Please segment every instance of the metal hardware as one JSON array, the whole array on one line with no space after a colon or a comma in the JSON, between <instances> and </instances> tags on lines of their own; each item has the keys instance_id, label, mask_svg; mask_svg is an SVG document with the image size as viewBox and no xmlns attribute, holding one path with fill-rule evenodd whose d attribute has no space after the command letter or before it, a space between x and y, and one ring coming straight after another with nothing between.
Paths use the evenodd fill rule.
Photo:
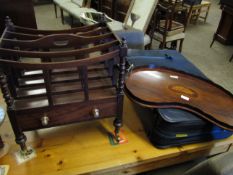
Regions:
<instances>
[{"instance_id":1,"label":"metal hardware","mask_svg":"<svg viewBox=\"0 0 233 175\"><path fill-rule=\"evenodd\" d=\"M69 42L68 40L63 40L65 41L54 41L53 45L54 43L54 45L59 47L66 46L70 43Z\"/></svg>"},{"instance_id":2,"label":"metal hardware","mask_svg":"<svg viewBox=\"0 0 233 175\"><path fill-rule=\"evenodd\" d=\"M45 115L41 118L41 122L42 126L47 126L49 123L49 117L46 115Z\"/></svg>"},{"instance_id":3,"label":"metal hardware","mask_svg":"<svg viewBox=\"0 0 233 175\"><path fill-rule=\"evenodd\" d=\"M134 64L128 64L126 70L128 73L131 73L134 68Z\"/></svg>"},{"instance_id":4,"label":"metal hardware","mask_svg":"<svg viewBox=\"0 0 233 175\"><path fill-rule=\"evenodd\" d=\"M99 109L95 108L92 110L92 111L94 118L99 118L100 117L100 113Z\"/></svg>"}]
</instances>

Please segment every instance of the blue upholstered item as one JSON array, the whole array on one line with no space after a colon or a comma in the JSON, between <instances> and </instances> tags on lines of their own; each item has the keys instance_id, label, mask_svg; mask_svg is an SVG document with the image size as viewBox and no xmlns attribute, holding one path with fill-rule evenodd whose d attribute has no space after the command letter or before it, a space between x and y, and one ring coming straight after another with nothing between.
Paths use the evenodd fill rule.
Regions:
<instances>
[{"instance_id":1,"label":"blue upholstered item","mask_svg":"<svg viewBox=\"0 0 233 175\"><path fill-rule=\"evenodd\" d=\"M144 33L140 31L130 31L124 30L126 31L116 31L115 34L118 35L119 38L125 38L127 42L128 48L133 49L144 49Z\"/></svg>"},{"instance_id":2,"label":"blue upholstered item","mask_svg":"<svg viewBox=\"0 0 233 175\"><path fill-rule=\"evenodd\" d=\"M166 67L175 69L187 72L201 77L206 78L204 74L194 65L189 61L182 55L175 50L133 50L133 49L128 51L128 60L129 62L134 64L135 68L137 66L149 65L153 64L157 66L158 67Z\"/></svg>"}]
</instances>

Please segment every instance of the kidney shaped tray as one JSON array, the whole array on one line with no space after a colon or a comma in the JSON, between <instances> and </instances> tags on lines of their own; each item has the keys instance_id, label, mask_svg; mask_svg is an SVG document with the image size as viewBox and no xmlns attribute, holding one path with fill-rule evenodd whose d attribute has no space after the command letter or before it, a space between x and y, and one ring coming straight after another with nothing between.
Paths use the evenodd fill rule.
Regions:
<instances>
[{"instance_id":1,"label":"kidney shaped tray","mask_svg":"<svg viewBox=\"0 0 233 175\"><path fill-rule=\"evenodd\" d=\"M233 95L229 92L218 85L212 82L190 74L172 69L164 68L149 68L141 67L133 70L129 75L126 81L125 87L125 91L128 97L132 100L140 105L147 107L154 108L174 108L183 109L194 113L225 129L232 130L233 132Z\"/></svg>"}]
</instances>

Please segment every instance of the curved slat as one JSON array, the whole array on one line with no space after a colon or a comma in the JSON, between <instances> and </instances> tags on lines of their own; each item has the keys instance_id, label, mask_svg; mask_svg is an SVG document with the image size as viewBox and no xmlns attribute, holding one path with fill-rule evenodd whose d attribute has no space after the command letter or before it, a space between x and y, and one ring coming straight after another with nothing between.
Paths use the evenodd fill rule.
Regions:
<instances>
[{"instance_id":1,"label":"curved slat","mask_svg":"<svg viewBox=\"0 0 233 175\"><path fill-rule=\"evenodd\" d=\"M48 52L32 51L23 51L10 49L0 48L0 55L4 56L5 57L9 56L9 57L13 56L14 57L20 57L41 58L54 58L75 56L78 56L86 54L97 51L104 50L117 45L119 42L118 40L114 40L112 41L104 44L100 44L90 48L85 48L76 50L62 51L52 51Z\"/></svg>"},{"instance_id":2,"label":"curved slat","mask_svg":"<svg viewBox=\"0 0 233 175\"><path fill-rule=\"evenodd\" d=\"M44 37L44 35L38 34L27 34L18 32L6 31L6 33L8 37L3 37L6 39L13 38L17 38L19 40L33 40L38 39ZM90 36L100 34L103 32L107 32L108 31L107 27L98 28L100 27L97 28L89 31L74 33L75 34L81 36Z\"/></svg>"},{"instance_id":3,"label":"curved slat","mask_svg":"<svg viewBox=\"0 0 233 175\"><path fill-rule=\"evenodd\" d=\"M101 62L119 56L119 50L117 50L101 55L102 56L84 58L82 59L69 61L59 62L52 62L34 63L27 63L14 61L8 60L0 59L0 63L3 65L5 65L9 66L13 68L26 69L41 69L45 70L54 69L64 68L73 67L84 66L93 64Z\"/></svg>"},{"instance_id":4,"label":"curved slat","mask_svg":"<svg viewBox=\"0 0 233 175\"><path fill-rule=\"evenodd\" d=\"M68 33L73 33L84 32L88 30L91 30L102 25L100 23L99 24L98 22L97 24L95 24L87 26L80 27L68 29L62 30L41 30L29 28L22 27L14 25L12 27L16 33L17 32L18 32L30 34L36 34L49 35L53 34Z\"/></svg>"},{"instance_id":5,"label":"curved slat","mask_svg":"<svg viewBox=\"0 0 233 175\"><path fill-rule=\"evenodd\" d=\"M65 47L76 47L81 45L85 45L90 43L97 42L104 39L113 38L113 34L111 33L105 33L107 34L92 36L81 36L73 34L60 34L48 35L38 39L34 40L17 40L7 39L3 39L2 42L9 47L19 47L20 49L24 49L28 48L33 49L47 49Z\"/></svg>"}]
</instances>

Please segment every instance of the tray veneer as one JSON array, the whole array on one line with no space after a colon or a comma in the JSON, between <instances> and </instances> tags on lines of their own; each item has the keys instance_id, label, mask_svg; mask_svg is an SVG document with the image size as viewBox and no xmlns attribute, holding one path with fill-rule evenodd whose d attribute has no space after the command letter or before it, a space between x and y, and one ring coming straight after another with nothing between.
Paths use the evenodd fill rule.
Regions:
<instances>
[{"instance_id":1,"label":"tray veneer","mask_svg":"<svg viewBox=\"0 0 233 175\"><path fill-rule=\"evenodd\" d=\"M126 82L126 92L131 99L137 103L144 106L154 108L178 108L190 111L218 125L223 128L230 130L233 130L233 95L218 85L212 82L190 74L172 69L162 68L151 69L147 68L137 68L130 74Z\"/></svg>"}]
</instances>

